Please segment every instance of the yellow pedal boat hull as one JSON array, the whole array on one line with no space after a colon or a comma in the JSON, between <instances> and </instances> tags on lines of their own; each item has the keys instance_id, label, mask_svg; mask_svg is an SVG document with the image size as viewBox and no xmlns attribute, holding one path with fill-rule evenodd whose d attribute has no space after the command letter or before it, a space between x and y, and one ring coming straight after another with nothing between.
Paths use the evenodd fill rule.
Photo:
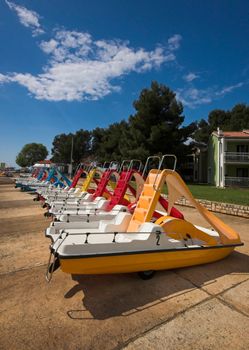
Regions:
<instances>
[{"instance_id":1,"label":"yellow pedal boat hull","mask_svg":"<svg viewBox=\"0 0 249 350\"><path fill-rule=\"evenodd\" d=\"M179 268L203 264L214 262L222 259L229 255L234 250L235 246L221 247L223 246L215 247L191 248L182 249L171 251L166 251L147 253L148 252L105 256L91 257L68 257L66 258L60 257L60 265L63 272L73 274L104 274L125 273L152 270L162 270Z\"/></svg>"}]
</instances>

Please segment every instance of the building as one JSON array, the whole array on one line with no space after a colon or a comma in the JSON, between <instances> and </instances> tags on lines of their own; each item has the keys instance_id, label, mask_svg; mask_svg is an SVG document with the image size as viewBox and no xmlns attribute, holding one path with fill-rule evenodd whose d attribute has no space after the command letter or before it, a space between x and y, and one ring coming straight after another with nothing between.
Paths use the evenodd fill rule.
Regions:
<instances>
[{"instance_id":1,"label":"building","mask_svg":"<svg viewBox=\"0 0 249 350\"><path fill-rule=\"evenodd\" d=\"M207 183L207 146L206 144L201 142L197 142L193 140L191 145L193 145L191 154L187 155L185 161L181 166L181 174L184 179L186 182L197 183Z\"/></svg>"},{"instance_id":2,"label":"building","mask_svg":"<svg viewBox=\"0 0 249 350\"><path fill-rule=\"evenodd\" d=\"M234 186L245 187L249 187L249 130L237 131L222 131L219 128L211 134L208 145L208 183L215 185L218 187Z\"/></svg>"}]
</instances>

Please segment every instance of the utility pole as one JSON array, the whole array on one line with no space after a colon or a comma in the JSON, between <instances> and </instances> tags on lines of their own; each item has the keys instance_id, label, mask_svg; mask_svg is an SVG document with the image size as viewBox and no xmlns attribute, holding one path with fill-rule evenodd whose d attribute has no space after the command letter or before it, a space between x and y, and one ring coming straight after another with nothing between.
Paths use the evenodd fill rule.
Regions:
<instances>
[{"instance_id":1,"label":"utility pole","mask_svg":"<svg viewBox=\"0 0 249 350\"><path fill-rule=\"evenodd\" d=\"M74 139L72 134L71 152L70 163L70 169L69 174L70 172L70 178L72 178L73 167L72 162L73 164L73 151Z\"/></svg>"}]
</instances>

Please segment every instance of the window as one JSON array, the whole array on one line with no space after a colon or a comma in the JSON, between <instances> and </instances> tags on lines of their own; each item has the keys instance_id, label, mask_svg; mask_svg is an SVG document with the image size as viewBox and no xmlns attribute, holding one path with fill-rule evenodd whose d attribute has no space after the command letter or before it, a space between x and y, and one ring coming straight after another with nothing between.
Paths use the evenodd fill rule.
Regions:
<instances>
[{"instance_id":1,"label":"window","mask_svg":"<svg viewBox=\"0 0 249 350\"><path fill-rule=\"evenodd\" d=\"M237 177L248 177L249 171L248 171L249 169L247 168L238 168L236 169Z\"/></svg>"},{"instance_id":2,"label":"window","mask_svg":"<svg viewBox=\"0 0 249 350\"><path fill-rule=\"evenodd\" d=\"M237 152L240 153L248 153L249 150L247 149L249 148L247 144L243 144L241 145L237 145Z\"/></svg>"}]
</instances>

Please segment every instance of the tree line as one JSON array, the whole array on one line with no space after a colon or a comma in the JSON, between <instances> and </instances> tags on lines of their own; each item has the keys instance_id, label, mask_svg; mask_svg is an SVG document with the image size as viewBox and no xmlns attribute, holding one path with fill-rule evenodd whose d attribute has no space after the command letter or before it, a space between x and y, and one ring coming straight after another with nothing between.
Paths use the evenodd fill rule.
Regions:
<instances>
[{"instance_id":1,"label":"tree line","mask_svg":"<svg viewBox=\"0 0 249 350\"><path fill-rule=\"evenodd\" d=\"M92 131L81 129L73 133L56 135L53 141L52 152L52 161L56 163L70 163L71 159L71 155L72 139L73 139L73 159L74 165L87 159L93 159L100 162L115 160L119 161L125 159L139 159L143 161L150 155L172 153L177 156L179 165L184 162L186 155L190 153L193 146L194 141L207 143L210 133L219 127L223 130L230 131L238 131L249 127L249 107L245 104L238 104L229 111L219 110L214 110L209 113L207 120L203 119L184 125L183 107L181 102L177 101L175 93L168 87L157 82L152 82L151 86L142 90L138 99L133 102L135 113L125 120L112 124L105 128L96 128ZM30 146L28 147L31 157L25 156L24 148L28 146L26 144L16 158L16 162L21 166L29 166L40 160L44 159L48 154L43 145L39 145L39 153L36 145L36 152L30 152Z\"/></svg>"},{"instance_id":2,"label":"tree line","mask_svg":"<svg viewBox=\"0 0 249 350\"><path fill-rule=\"evenodd\" d=\"M207 143L209 138L210 134L219 127L222 131L241 131L244 129L249 129L249 106L245 104L240 103L235 105L232 109L227 111L218 109L211 111L208 116L208 120L202 119L197 123L197 130L195 131L194 138L197 141Z\"/></svg>"}]
</instances>

